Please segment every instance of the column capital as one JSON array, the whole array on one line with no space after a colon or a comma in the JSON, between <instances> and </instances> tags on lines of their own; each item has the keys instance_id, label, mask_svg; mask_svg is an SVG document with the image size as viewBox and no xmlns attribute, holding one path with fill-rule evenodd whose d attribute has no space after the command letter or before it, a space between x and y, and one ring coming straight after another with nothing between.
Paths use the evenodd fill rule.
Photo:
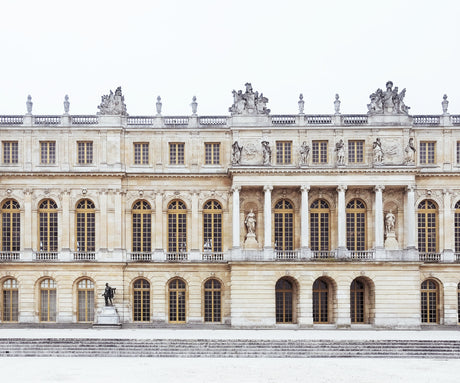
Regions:
<instances>
[{"instance_id":1,"label":"column capital","mask_svg":"<svg viewBox=\"0 0 460 383\"><path fill-rule=\"evenodd\" d=\"M241 190L241 186L232 186L231 191L233 192L231 193L239 192Z\"/></svg>"},{"instance_id":2,"label":"column capital","mask_svg":"<svg viewBox=\"0 0 460 383\"><path fill-rule=\"evenodd\" d=\"M341 184L342 185L338 185L337 190L339 192L345 192L347 189L347 185Z\"/></svg>"},{"instance_id":3,"label":"column capital","mask_svg":"<svg viewBox=\"0 0 460 383\"><path fill-rule=\"evenodd\" d=\"M443 189L442 192L444 196L453 194L452 190L448 189Z\"/></svg>"},{"instance_id":4,"label":"column capital","mask_svg":"<svg viewBox=\"0 0 460 383\"><path fill-rule=\"evenodd\" d=\"M265 185L263 189L265 191L263 192L271 191L273 190L273 186L269 185Z\"/></svg>"},{"instance_id":5,"label":"column capital","mask_svg":"<svg viewBox=\"0 0 460 383\"><path fill-rule=\"evenodd\" d=\"M416 186L414 185L408 185L406 189L406 191L411 192L415 192L416 188Z\"/></svg>"},{"instance_id":6,"label":"column capital","mask_svg":"<svg viewBox=\"0 0 460 383\"><path fill-rule=\"evenodd\" d=\"M301 185L300 188L301 191L304 192L308 192L310 189L310 185Z\"/></svg>"},{"instance_id":7,"label":"column capital","mask_svg":"<svg viewBox=\"0 0 460 383\"><path fill-rule=\"evenodd\" d=\"M385 186L383 185L377 185L374 187L374 191L377 192L382 192L385 188Z\"/></svg>"}]
</instances>

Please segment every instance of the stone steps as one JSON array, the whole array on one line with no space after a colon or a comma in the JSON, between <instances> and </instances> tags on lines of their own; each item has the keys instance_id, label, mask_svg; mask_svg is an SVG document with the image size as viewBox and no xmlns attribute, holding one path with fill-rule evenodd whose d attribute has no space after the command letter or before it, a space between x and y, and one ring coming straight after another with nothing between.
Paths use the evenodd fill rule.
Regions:
<instances>
[{"instance_id":1,"label":"stone steps","mask_svg":"<svg viewBox=\"0 0 460 383\"><path fill-rule=\"evenodd\" d=\"M225 357L248 358L364 358L438 358L446 359L460 358L460 341L408 340L373 340L369 341L347 340L294 340L214 339L114 339L72 338L2 338L0 342L0 356L11 357L169 357L196 358L221 358Z\"/></svg>"}]
</instances>

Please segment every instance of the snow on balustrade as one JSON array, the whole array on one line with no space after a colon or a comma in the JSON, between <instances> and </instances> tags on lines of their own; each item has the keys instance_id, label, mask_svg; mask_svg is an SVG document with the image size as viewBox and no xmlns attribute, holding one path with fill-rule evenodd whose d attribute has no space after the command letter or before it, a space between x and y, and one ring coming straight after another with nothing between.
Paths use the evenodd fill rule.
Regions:
<instances>
[{"instance_id":1,"label":"snow on balustrade","mask_svg":"<svg viewBox=\"0 0 460 383\"><path fill-rule=\"evenodd\" d=\"M199 118L199 121L200 125L226 125L227 123L227 117L225 116L203 116Z\"/></svg>"},{"instance_id":2,"label":"snow on balustrade","mask_svg":"<svg viewBox=\"0 0 460 383\"><path fill-rule=\"evenodd\" d=\"M189 119L189 117L177 116L179 117L164 117L164 124L167 125L188 125Z\"/></svg>"},{"instance_id":3,"label":"snow on balustrade","mask_svg":"<svg viewBox=\"0 0 460 383\"><path fill-rule=\"evenodd\" d=\"M23 123L23 116L16 115L12 115L10 116L0 116L0 125L22 125Z\"/></svg>"},{"instance_id":4,"label":"snow on balustrade","mask_svg":"<svg viewBox=\"0 0 460 383\"><path fill-rule=\"evenodd\" d=\"M342 115L342 118L343 124L348 125L364 125L368 123L368 116L366 115Z\"/></svg>"},{"instance_id":5,"label":"snow on balustrade","mask_svg":"<svg viewBox=\"0 0 460 383\"><path fill-rule=\"evenodd\" d=\"M90 115L74 115L76 116L71 116L71 123L74 125L94 125L98 124L98 116Z\"/></svg>"},{"instance_id":6,"label":"snow on balustrade","mask_svg":"<svg viewBox=\"0 0 460 383\"><path fill-rule=\"evenodd\" d=\"M440 125L440 116L432 115L419 115L417 116L413 116L413 123L414 125L418 125L435 126Z\"/></svg>"},{"instance_id":7,"label":"snow on balustrade","mask_svg":"<svg viewBox=\"0 0 460 383\"><path fill-rule=\"evenodd\" d=\"M296 122L296 116L294 115L275 115L271 116L272 125L284 125L295 124Z\"/></svg>"},{"instance_id":8,"label":"snow on balustrade","mask_svg":"<svg viewBox=\"0 0 460 383\"><path fill-rule=\"evenodd\" d=\"M127 119L127 124L130 125L153 125L154 119L154 117L144 116L129 116Z\"/></svg>"},{"instance_id":9,"label":"snow on balustrade","mask_svg":"<svg viewBox=\"0 0 460 383\"><path fill-rule=\"evenodd\" d=\"M330 115L308 115L310 116L306 116L306 118L307 124L314 125L332 124L332 116Z\"/></svg>"},{"instance_id":10,"label":"snow on balustrade","mask_svg":"<svg viewBox=\"0 0 460 383\"><path fill-rule=\"evenodd\" d=\"M59 125L61 122L61 117L59 116L34 116L34 120L33 120L35 125Z\"/></svg>"}]
</instances>

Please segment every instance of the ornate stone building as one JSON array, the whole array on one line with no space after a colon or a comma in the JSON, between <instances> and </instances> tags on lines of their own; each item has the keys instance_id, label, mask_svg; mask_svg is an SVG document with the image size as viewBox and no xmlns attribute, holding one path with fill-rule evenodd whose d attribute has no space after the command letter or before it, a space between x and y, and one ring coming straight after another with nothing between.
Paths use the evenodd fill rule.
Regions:
<instances>
[{"instance_id":1,"label":"ornate stone building","mask_svg":"<svg viewBox=\"0 0 460 383\"><path fill-rule=\"evenodd\" d=\"M459 324L460 240L460 115L449 115L447 96L442 103L442 115L411 116L403 95L391 82L371 95L367 114L341 115L339 95L334 99L334 115L305 115L303 95L298 100L298 115L270 115L267 98L247 84L245 91L233 91L234 100L227 116L198 116L194 97L191 116L162 116L161 97L157 97L156 116L129 116L120 87L102 98L97 115L69 115L69 100L66 95L63 116L33 116L30 95L25 116L0 116L1 159L0 170L0 192L1 224L0 249L1 323L80 323L97 322L105 301L102 295L106 282L117 289L113 302L122 323L157 324L227 324L237 327L328 327L367 326L395 328L417 328L424 324Z\"/></svg>"}]
</instances>

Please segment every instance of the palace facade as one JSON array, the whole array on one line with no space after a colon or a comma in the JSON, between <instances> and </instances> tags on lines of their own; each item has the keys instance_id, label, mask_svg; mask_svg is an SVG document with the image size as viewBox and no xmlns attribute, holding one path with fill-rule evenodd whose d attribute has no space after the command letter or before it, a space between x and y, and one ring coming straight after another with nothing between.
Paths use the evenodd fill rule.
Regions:
<instances>
[{"instance_id":1,"label":"palace facade","mask_svg":"<svg viewBox=\"0 0 460 383\"><path fill-rule=\"evenodd\" d=\"M105 303L103 295L106 282L115 289L114 305L122 323L230 325L234 327L330 327L369 326L391 328L418 328L424 325L458 325L460 312L460 115L449 115L445 96L441 115L410 115L403 96L390 81L384 89L371 94L367 114L341 115L338 95L331 115L305 115L302 95L297 115L271 115L267 105L268 99L247 84L245 91L233 91L233 103L227 116L198 116L195 98L190 116L163 116L159 97L156 116L128 116L121 89L102 97L98 115L70 115L67 96L63 116L33 116L30 95L25 116L0 116L1 161L0 168L0 250L1 323L96 323Z\"/></svg>"}]
</instances>

